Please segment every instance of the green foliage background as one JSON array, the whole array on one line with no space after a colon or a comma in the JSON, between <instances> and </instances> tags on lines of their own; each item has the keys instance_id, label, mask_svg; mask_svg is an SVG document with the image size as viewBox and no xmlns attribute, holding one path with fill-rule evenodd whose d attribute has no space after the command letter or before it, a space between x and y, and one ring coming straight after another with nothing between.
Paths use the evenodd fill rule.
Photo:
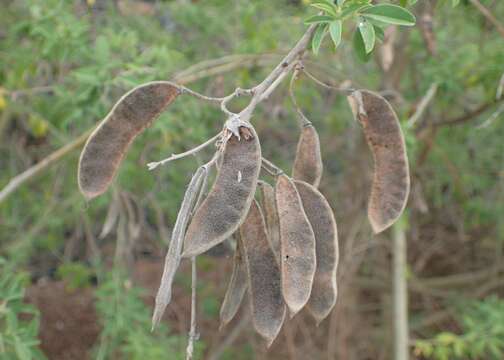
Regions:
<instances>
[{"instance_id":1,"label":"green foliage background","mask_svg":"<svg viewBox=\"0 0 504 360\"><path fill-rule=\"evenodd\" d=\"M419 274L412 265L412 279L476 272L492 265L496 270L483 281L496 278L497 284L479 296L472 296L471 284L435 299L438 306L451 312L454 327L442 322L413 331L417 342L411 353L433 359L501 359L504 351L502 265L504 234L504 125L502 100L494 100L504 68L504 40L470 3L462 1L455 7L448 1L419 2L410 9L419 16L428 2L433 9L437 56L428 53L419 25L411 29L397 29L402 48L396 49L397 67L402 66L400 77L390 84L395 71L383 72L379 65L380 42L370 62L361 63L352 48L353 26L343 27L343 40L336 52L328 36L321 46L319 55L307 57L306 66L322 79L336 83L349 79L354 86L378 90L394 90L394 105L404 126L415 185L419 185L429 212L417 210L418 194L413 194L409 204L410 258L412 264L428 250L431 241L442 244ZM106 1L17 0L0 5L0 186L78 136L102 119L121 95L133 87L150 80L198 77L187 86L201 92L223 96L237 87L248 88L260 81L304 32L304 20L315 12L305 1L157 1L146 14L138 14L133 1L121 2L123 11ZM90 286L88 279L93 273L99 275L96 287L97 306L104 329L93 353L99 358L161 358L165 347L177 348L173 360L184 355L184 335L163 328L153 335L149 333L150 310L142 303L139 288L125 289L123 285L129 278L117 267L107 271L111 256L92 257L85 254L63 260L65 245L78 229L88 229L98 236L114 192L127 192L144 211L142 235L162 249L168 240L162 237L159 208L168 227L173 224L184 189L194 169L209 153L148 172L145 164L195 146L221 129L224 118L220 110L187 97L178 101L134 143L114 185L114 190L87 204L76 189L77 150L23 186L0 204L0 253L3 257L0 281L0 357L29 359L42 356L36 346L37 316L25 326L17 323L12 314L33 312L18 303L28 283L12 274L30 271L33 279L49 275L47 268L37 269L38 259L43 256L60 277L77 287ZM345 212L353 198L368 188L353 189L351 194L342 182L349 182L349 174L369 171L358 160L365 147L343 96L323 89L303 78L295 88L299 103L321 134L325 166L322 190L327 194L340 222L342 250L348 233ZM260 132L265 154L285 169L290 167L297 138L295 115L284 85L254 116L253 122ZM222 295L209 284L204 285L202 307L217 329L218 305ZM407 126L406 121L433 83L438 90L416 129ZM429 315L431 309L414 302L410 310L413 325ZM504 19L504 2L487 0L480 2L491 9L497 19ZM357 271L366 276L380 265L372 259ZM222 64L234 64L230 71L216 65L203 69L211 59L221 59ZM380 352L380 338L371 338L371 350ZM114 235L99 243L100 247L116 241ZM385 329L390 325L382 321L370 326ZM464 121L464 117L482 106L482 111ZM243 358L250 356L250 345L243 346ZM237 109L244 104L240 99L231 105ZM182 274L179 284L187 282L188 274ZM205 347L204 337L198 348L200 355ZM436 125L454 120L455 125ZM325 342L327 333L318 336Z\"/></svg>"}]
</instances>

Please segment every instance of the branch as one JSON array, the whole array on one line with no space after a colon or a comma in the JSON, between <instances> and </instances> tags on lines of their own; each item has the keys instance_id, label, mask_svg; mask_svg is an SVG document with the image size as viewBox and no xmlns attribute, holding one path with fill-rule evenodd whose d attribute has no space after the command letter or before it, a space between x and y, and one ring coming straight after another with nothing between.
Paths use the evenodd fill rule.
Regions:
<instances>
[{"instance_id":1,"label":"branch","mask_svg":"<svg viewBox=\"0 0 504 360\"><path fill-rule=\"evenodd\" d=\"M479 0L469 0L487 20L495 26L497 30L504 39L504 27L493 15L488 9L481 4Z\"/></svg>"},{"instance_id":2,"label":"branch","mask_svg":"<svg viewBox=\"0 0 504 360\"><path fill-rule=\"evenodd\" d=\"M442 126L446 126L459 125L474 119L488 110L499 103L504 102L504 97L496 100L489 102L483 104L474 110L459 117L453 119L449 119L444 121L435 122L433 125L436 127Z\"/></svg>"},{"instance_id":3,"label":"branch","mask_svg":"<svg viewBox=\"0 0 504 360\"><path fill-rule=\"evenodd\" d=\"M188 344L186 350L186 360L190 360L193 358L194 342L198 337L196 330L196 289L197 279L196 258L192 256L191 261L192 280L191 289L191 319L189 335L188 340Z\"/></svg>"}]
</instances>

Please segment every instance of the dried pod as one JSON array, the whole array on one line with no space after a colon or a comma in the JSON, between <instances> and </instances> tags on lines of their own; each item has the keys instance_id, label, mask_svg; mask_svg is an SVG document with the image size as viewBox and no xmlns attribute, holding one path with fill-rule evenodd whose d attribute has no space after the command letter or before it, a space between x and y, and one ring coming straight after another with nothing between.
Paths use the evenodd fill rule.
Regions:
<instances>
[{"instance_id":1,"label":"dried pod","mask_svg":"<svg viewBox=\"0 0 504 360\"><path fill-rule=\"evenodd\" d=\"M372 151L375 165L374 174L368 208L368 216L374 232L378 233L389 227L397 220L404 210L410 190L409 168L404 139L397 116L389 103L382 96L366 90L359 90L352 93L348 98L354 114L361 124L369 146Z\"/></svg>"},{"instance_id":2,"label":"dried pod","mask_svg":"<svg viewBox=\"0 0 504 360\"><path fill-rule=\"evenodd\" d=\"M274 188L269 184L263 181L259 181L258 185L261 195L261 206L263 210L267 228L268 232L268 238L277 258L281 257L280 256L280 239L278 214L276 206L275 195Z\"/></svg>"},{"instance_id":3,"label":"dried pod","mask_svg":"<svg viewBox=\"0 0 504 360\"><path fill-rule=\"evenodd\" d=\"M276 201L279 216L281 251L281 265L282 287L283 297L290 311L292 317L306 304L310 297L316 266L316 259L315 238L313 229L306 215L298 192L292 180L285 175L278 176L275 189Z\"/></svg>"},{"instance_id":4,"label":"dried pod","mask_svg":"<svg viewBox=\"0 0 504 360\"><path fill-rule=\"evenodd\" d=\"M222 156L222 163L214 183L208 195L196 212L188 228L185 239L183 257L192 257L200 254L223 241L236 231L245 218L254 196L261 165L261 153L260 144L255 130L251 127L240 127L241 137L231 136L226 142Z\"/></svg>"},{"instance_id":5,"label":"dried pod","mask_svg":"<svg viewBox=\"0 0 504 360\"><path fill-rule=\"evenodd\" d=\"M339 256L338 239L336 222L331 207L323 195L313 186L305 182L299 181L294 181L302 201L305 212L312 226L315 235L317 264L311 295L307 305L308 310L312 313L318 324L328 315L336 303L337 293L336 273L338 264Z\"/></svg>"},{"instance_id":6,"label":"dried pod","mask_svg":"<svg viewBox=\"0 0 504 360\"><path fill-rule=\"evenodd\" d=\"M80 190L85 197L89 199L97 196L105 192L113 179L127 150L134 139L161 114L164 109L180 94L179 88L172 83L160 81L149 83L136 87L121 98L106 117L91 134L84 147L80 157L78 169L78 182Z\"/></svg>"},{"instance_id":7,"label":"dried pod","mask_svg":"<svg viewBox=\"0 0 504 360\"><path fill-rule=\"evenodd\" d=\"M220 310L220 326L221 328L228 324L233 319L237 312L241 303L248 284L247 279L247 270L243 253L242 245L239 239L239 234L237 234L238 239L235 251L233 267L231 278Z\"/></svg>"},{"instance_id":8,"label":"dried pod","mask_svg":"<svg viewBox=\"0 0 504 360\"><path fill-rule=\"evenodd\" d=\"M269 347L276 337L280 330L285 317L285 306L282 297L280 273L277 260L268 240L267 235L265 222L259 206L255 200L251 204L247 217L240 227L240 238L243 246L246 263L249 282L249 290L253 324L257 332L266 339Z\"/></svg>"},{"instance_id":9,"label":"dried pod","mask_svg":"<svg viewBox=\"0 0 504 360\"><path fill-rule=\"evenodd\" d=\"M307 182L317 187L319 185L323 170L323 165L321 155L319 137L316 130L312 124L307 124L302 129L297 148L293 167L292 176L295 179Z\"/></svg>"}]
</instances>

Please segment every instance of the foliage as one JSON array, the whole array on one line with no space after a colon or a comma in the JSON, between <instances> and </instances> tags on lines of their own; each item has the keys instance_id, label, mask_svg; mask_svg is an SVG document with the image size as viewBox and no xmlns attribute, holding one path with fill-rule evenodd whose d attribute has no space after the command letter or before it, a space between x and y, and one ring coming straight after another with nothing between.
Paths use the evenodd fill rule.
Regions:
<instances>
[{"instance_id":1,"label":"foliage","mask_svg":"<svg viewBox=\"0 0 504 360\"><path fill-rule=\"evenodd\" d=\"M456 359L501 359L504 355L504 300L491 296L482 301L474 301L460 308L461 312L459 316L461 321L462 329L460 336L451 332L440 332L432 340L417 340L415 346L415 353L420 356L424 356L429 359L441 360Z\"/></svg>"},{"instance_id":2,"label":"foliage","mask_svg":"<svg viewBox=\"0 0 504 360\"><path fill-rule=\"evenodd\" d=\"M39 341L37 338L39 326L39 313L36 308L24 302L25 288L29 281L28 273L15 273L10 265L5 259L0 257L0 273L2 276L0 279L0 358L7 360L16 359L22 360L41 359L45 358L40 351L38 347Z\"/></svg>"},{"instance_id":3,"label":"foliage","mask_svg":"<svg viewBox=\"0 0 504 360\"><path fill-rule=\"evenodd\" d=\"M184 335L168 335L168 328L163 324L159 325L155 332L151 332L151 311L144 303L142 299L143 291L139 288L132 285L130 281L121 270L117 269L111 272L107 272L100 283L96 291L97 300L96 307L99 313L103 328L101 332L100 339L95 352L96 359L124 358L131 359L162 359L176 360L185 358L185 348L187 340ZM199 340L196 344L195 357L200 359L204 344Z\"/></svg>"}]
</instances>

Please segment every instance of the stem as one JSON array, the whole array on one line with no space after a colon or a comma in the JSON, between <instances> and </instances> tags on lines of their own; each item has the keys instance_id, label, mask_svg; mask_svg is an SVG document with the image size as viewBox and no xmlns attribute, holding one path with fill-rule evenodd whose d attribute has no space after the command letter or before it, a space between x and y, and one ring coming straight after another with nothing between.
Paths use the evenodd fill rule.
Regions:
<instances>
[{"instance_id":1,"label":"stem","mask_svg":"<svg viewBox=\"0 0 504 360\"><path fill-rule=\"evenodd\" d=\"M311 124L311 121L307 118L298 104L295 97L294 92L294 84L298 77L298 75L301 70L299 67L296 67L291 78L291 80L289 86L289 96L294 107L301 121L301 127L307 126Z\"/></svg>"},{"instance_id":2,"label":"stem","mask_svg":"<svg viewBox=\"0 0 504 360\"><path fill-rule=\"evenodd\" d=\"M197 279L196 258L192 256L191 261L192 276L191 295L191 319L189 335L188 340L188 344L186 350L186 360L190 360L193 358L194 342L197 338L196 329L196 289Z\"/></svg>"},{"instance_id":3,"label":"stem","mask_svg":"<svg viewBox=\"0 0 504 360\"><path fill-rule=\"evenodd\" d=\"M493 15L485 6L483 6L479 0L469 0L487 20L494 25L501 36L504 37L504 27Z\"/></svg>"},{"instance_id":4,"label":"stem","mask_svg":"<svg viewBox=\"0 0 504 360\"><path fill-rule=\"evenodd\" d=\"M405 360L409 359L409 353L408 306L408 300L406 274L407 261L406 256L406 243L405 232L402 224L396 224L393 228L393 296L394 304L393 309L394 315L393 319L394 327L394 360Z\"/></svg>"},{"instance_id":5,"label":"stem","mask_svg":"<svg viewBox=\"0 0 504 360\"><path fill-rule=\"evenodd\" d=\"M285 173L284 172L281 168L278 167L270 161L263 157L262 160L263 169L265 169L270 175L274 176L278 176Z\"/></svg>"},{"instance_id":6,"label":"stem","mask_svg":"<svg viewBox=\"0 0 504 360\"><path fill-rule=\"evenodd\" d=\"M306 70L306 69L303 65L300 69L305 75L317 84L325 88L330 90L334 90L344 92L350 94L356 90L356 89L350 87L342 86L336 86L328 84L320 80L312 74Z\"/></svg>"},{"instance_id":7,"label":"stem","mask_svg":"<svg viewBox=\"0 0 504 360\"><path fill-rule=\"evenodd\" d=\"M156 162L151 162L147 164L147 166L149 170L153 170L159 166L167 163L196 153L200 151L209 145L217 141L222 134L222 132L220 132L214 136L203 143L185 152L177 154L173 154L169 157L160 161Z\"/></svg>"}]
</instances>

